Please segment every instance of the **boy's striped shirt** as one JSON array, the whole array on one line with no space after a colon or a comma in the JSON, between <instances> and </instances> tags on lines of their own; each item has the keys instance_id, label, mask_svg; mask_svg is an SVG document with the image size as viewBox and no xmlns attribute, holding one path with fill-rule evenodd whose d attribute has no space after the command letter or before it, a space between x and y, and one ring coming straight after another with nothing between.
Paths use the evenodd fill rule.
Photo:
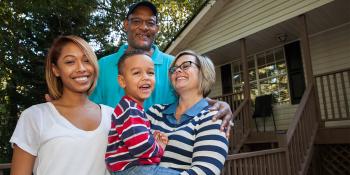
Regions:
<instances>
[{"instance_id":1,"label":"boy's striped shirt","mask_svg":"<svg viewBox=\"0 0 350 175\"><path fill-rule=\"evenodd\" d=\"M145 115L144 109L133 100L125 95L120 101L114 111L112 115L111 128L109 133L108 140L107 150L105 156L106 163L109 170L114 172L123 170L131 167L137 165L144 165L155 164L159 163L164 151L158 144L150 131L150 123Z\"/></svg>"}]
</instances>

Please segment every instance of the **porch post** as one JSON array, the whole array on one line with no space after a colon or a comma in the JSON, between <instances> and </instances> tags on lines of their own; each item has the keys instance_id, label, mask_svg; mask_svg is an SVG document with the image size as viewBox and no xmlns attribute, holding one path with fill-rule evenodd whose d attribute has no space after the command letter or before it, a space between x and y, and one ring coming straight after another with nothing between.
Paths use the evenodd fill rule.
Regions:
<instances>
[{"instance_id":1,"label":"porch post","mask_svg":"<svg viewBox=\"0 0 350 175\"><path fill-rule=\"evenodd\" d=\"M242 121L246 121L243 123L244 127L243 129L244 133L242 134L246 134L246 130L247 131L251 128L251 124L250 105L250 86L249 79L248 66L247 59L246 42L245 38L242 38L241 40L240 38L241 55L241 59L243 75L243 82L244 80L243 89L244 99L247 99L248 101L248 102L244 108L243 115L244 113L243 117L246 118Z\"/></svg>"},{"instance_id":2,"label":"porch post","mask_svg":"<svg viewBox=\"0 0 350 175\"><path fill-rule=\"evenodd\" d=\"M302 55L302 58L304 65L305 78L306 82L305 81L307 88L313 81L313 72L311 58L309 41L307 27L307 23L305 14L298 16L299 27L300 33L300 39Z\"/></svg>"},{"instance_id":3,"label":"porch post","mask_svg":"<svg viewBox=\"0 0 350 175\"><path fill-rule=\"evenodd\" d=\"M250 87L249 78L248 67L247 58L246 47L246 43L244 38L242 38L241 40L240 38L241 55L241 60L243 72L243 79L244 83L243 86L243 90L244 98L246 98L250 99Z\"/></svg>"},{"instance_id":4,"label":"porch post","mask_svg":"<svg viewBox=\"0 0 350 175\"><path fill-rule=\"evenodd\" d=\"M317 122L321 124L321 126L325 124L321 122L321 115L320 108L319 99L316 81L313 77L313 71L311 57L310 50L310 46L307 28L307 23L305 14L301 14L303 15L298 16L298 20L300 28L300 41L301 45L302 57L304 65L304 70L306 78L306 86L309 87L312 83L314 86L315 99L316 111L316 115Z\"/></svg>"}]
</instances>

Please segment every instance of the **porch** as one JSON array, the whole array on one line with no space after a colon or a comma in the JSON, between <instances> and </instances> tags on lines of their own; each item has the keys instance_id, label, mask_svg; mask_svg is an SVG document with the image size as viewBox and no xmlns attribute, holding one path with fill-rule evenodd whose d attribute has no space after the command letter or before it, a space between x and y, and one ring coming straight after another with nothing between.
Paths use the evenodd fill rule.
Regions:
<instances>
[{"instance_id":1,"label":"porch","mask_svg":"<svg viewBox=\"0 0 350 175\"><path fill-rule=\"evenodd\" d=\"M223 174L233 175L264 174L278 175L282 174L295 175L304 174L317 175L350 174L350 122L349 104L350 94L350 59L349 49L350 37L344 34L350 30L350 14L341 7L349 5L349 1L338 0L288 20L282 22L238 40L212 50L206 53L213 58L221 57L216 60L218 80L211 97L228 102L234 110L234 118L236 124L230 139L229 154ZM258 96L269 93L262 85L271 84L278 84L280 74L288 78L286 90L290 95L288 100L280 100L281 94L275 95L274 113L276 114L276 131L274 127L272 117L266 118L267 132L259 132L252 117L253 109L252 101ZM288 50L287 46L297 41L300 43L300 62L288 62ZM278 69L282 59L279 53L282 48L286 64L287 73ZM230 66L230 74L233 79L224 79L229 75L222 69ZM288 71L294 67L288 67L293 64L302 66L296 71ZM269 77L264 75L264 71L269 73L269 69L273 70ZM279 88L270 92L270 93L281 92ZM270 83L268 79L277 79L277 81ZM262 120L257 124L263 126ZM301 91L299 100L297 93ZM233 90L227 94L227 89ZM292 56L292 60L298 57Z\"/></svg>"},{"instance_id":2,"label":"porch","mask_svg":"<svg viewBox=\"0 0 350 175\"><path fill-rule=\"evenodd\" d=\"M230 99L236 99L239 94L235 94L220 96L215 98L227 101L232 107L237 106L234 115L236 123L233 133L238 139L230 138L230 154L226 162L224 171L221 173L230 175L237 174L241 175L250 174L270 174L274 175L289 174L346 174L350 173L349 165L350 161L350 139L347 134L350 133L350 125L345 123L350 121L350 117L348 99L350 95L350 68L342 70L335 71L314 76L315 85L311 84L305 91L301 101L293 118L293 120L285 134L282 132L257 132L254 128L251 117L251 113L244 113L244 108L251 108L250 103L242 102L238 105ZM270 148L264 149L257 151L246 150L245 146L262 144L260 143L266 143L270 144ZM240 124L246 121L250 121L250 125L243 125L250 128L243 129L246 133L242 132L242 127ZM334 122L342 123L337 125Z\"/></svg>"}]
</instances>

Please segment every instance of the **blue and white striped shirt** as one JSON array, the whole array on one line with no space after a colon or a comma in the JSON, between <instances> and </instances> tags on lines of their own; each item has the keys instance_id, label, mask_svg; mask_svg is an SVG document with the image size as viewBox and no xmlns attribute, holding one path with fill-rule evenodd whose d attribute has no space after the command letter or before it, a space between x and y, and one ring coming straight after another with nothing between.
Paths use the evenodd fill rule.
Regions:
<instances>
[{"instance_id":1,"label":"blue and white striped shirt","mask_svg":"<svg viewBox=\"0 0 350 175\"><path fill-rule=\"evenodd\" d=\"M176 103L168 105L153 105L147 112L147 116L151 123L151 130L158 130L167 134L169 141L161 161L160 166L166 167L182 171L182 174L204 174L208 175L215 174L220 174L225 162L228 150L228 141L224 134L226 133L220 131L221 120L214 121L213 123L212 118L217 112L208 110L209 106L206 100L202 99L184 113L179 121L175 120Z\"/></svg>"}]
</instances>

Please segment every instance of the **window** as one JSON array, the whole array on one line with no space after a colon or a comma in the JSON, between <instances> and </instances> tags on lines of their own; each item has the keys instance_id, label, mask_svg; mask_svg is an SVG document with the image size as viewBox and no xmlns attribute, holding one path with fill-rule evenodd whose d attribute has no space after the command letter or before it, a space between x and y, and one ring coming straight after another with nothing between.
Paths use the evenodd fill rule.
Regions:
<instances>
[{"instance_id":1,"label":"window","mask_svg":"<svg viewBox=\"0 0 350 175\"><path fill-rule=\"evenodd\" d=\"M287 68L286 64L284 51L283 47L273 49L256 54L255 54L248 57L248 68L249 78L251 90L251 96L254 100L256 96L268 94L272 94L274 98L274 103L289 103L290 97L288 91L288 85ZM236 61L232 63L233 86L234 92L238 92L242 91L243 79L242 65L240 61Z\"/></svg>"},{"instance_id":2,"label":"window","mask_svg":"<svg viewBox=\"0 0 350 175\"><path fill-rule=\"evenodd\" d=\"M231 76L227 76L225 75L229 75L233 74L231 72L231 65L229 64L227 64L221 67L221 78L222 88L222 92L223 94L227 94L232 93L232 78Z\"/></svg>"},{"instance_id":3,"label":"window","mask_svg":"<svg viewBox=\"0 0 350 175\"><path fill-rule=\"evenodd\" d=\"M294 104L298 104L301 100L302 97L305 90L305 84L304 71L302 59L301 54L300 44L299 41L295 41L297 42L290 43L284 46L284 49L286 58L288 73L289 83L289 87L291 99L291 103Z\"/></svg>"}]
</instances>

